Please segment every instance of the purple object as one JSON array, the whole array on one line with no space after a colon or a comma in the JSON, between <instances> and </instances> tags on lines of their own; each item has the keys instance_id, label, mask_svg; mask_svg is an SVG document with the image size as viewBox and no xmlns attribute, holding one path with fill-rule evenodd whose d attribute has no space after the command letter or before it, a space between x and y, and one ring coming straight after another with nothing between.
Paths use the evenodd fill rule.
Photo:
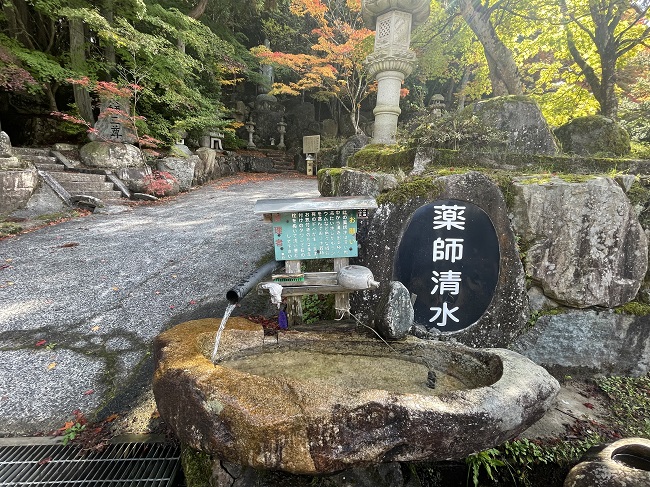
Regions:
<instances>
[{"instance_id":1,"label":"purple object","mask_svg":"<svg viewBox=\"0 0 650 487\"><path fill-rule=\"evenodd\" d=\"M288 329L288 321L286 313L283 309L279 311L278 321L279 329L284 330Z\"/></svg>"}]
</instances>

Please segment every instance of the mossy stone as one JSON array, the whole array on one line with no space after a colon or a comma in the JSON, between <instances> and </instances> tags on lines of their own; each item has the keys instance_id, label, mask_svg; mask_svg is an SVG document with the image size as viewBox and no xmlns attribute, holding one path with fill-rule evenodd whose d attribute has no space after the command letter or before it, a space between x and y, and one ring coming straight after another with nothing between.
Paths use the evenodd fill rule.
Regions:
<instances>
[{"instance_id":1,"label":"mossy stone","mask_svg":"<svg viewBox=\"0 0 650 487\"><path fill-rule=\"evenodd\" d=\"M619 156L629 154L631 149L629 134L617 123L611 119L600 115L593 115L577 118L555 130L555 135L561 143L564 152L586 156L599 154Z\"/></svg>"},{"instance_id":2,"label":"mossy stone","mask_svg":"<svg viewBox=\"0 0 650 487\"><path fill-rule=\"evenodd\" d=\"M198 451L183 445L181 451L181 463L185 478L185 484L189 487L210 487L210 481L212 474L212 462L210 456L206 453Z\"/></svg>"}]
</instances>

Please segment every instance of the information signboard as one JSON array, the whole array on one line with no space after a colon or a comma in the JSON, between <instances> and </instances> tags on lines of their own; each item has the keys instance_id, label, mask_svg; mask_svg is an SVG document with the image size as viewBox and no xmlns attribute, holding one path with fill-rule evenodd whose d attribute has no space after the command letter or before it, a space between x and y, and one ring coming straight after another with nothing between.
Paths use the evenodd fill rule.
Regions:
<instances>
[{"instance_id":1,"label":"information signboard","mask_svg":"<svg viewBox=\"0 0 650 487\"><path fill-rule=\"evenodd\" d=\"M338 209L336 210L320 210L300 212L278 213L272 213L275 260L298 260L332 258L355 257L359 254L356 237L357 229L357 209Z\"/></svg>"},{"instance_id":2,"label":"information signboard","mask_svg":"<svg viewBox=\"0 0 650 487\"><path fill-rule=\"evenodd\" d=\"M320 135L316 135L312 136L303 136L303 154L317 154L320 150Z\"/></svg>"}]
</instances>

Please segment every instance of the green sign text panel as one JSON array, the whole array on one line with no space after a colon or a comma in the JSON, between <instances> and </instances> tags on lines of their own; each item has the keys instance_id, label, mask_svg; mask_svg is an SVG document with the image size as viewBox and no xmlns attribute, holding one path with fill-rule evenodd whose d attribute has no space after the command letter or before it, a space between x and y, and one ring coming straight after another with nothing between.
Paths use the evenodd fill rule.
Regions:
<instances>
[{"instance_id":1,"label":"green sign text panel","mask_svg":"<svg viewBox=\"0 0 650 487\"><path fill-rule=\"evenodd\" d=\"M324 211L282 213L272 213L275 260L296 260L349 257L356 257L358 253L356 237L357 229L357 210L328 210Z\"/></svg>"}]
</instances>

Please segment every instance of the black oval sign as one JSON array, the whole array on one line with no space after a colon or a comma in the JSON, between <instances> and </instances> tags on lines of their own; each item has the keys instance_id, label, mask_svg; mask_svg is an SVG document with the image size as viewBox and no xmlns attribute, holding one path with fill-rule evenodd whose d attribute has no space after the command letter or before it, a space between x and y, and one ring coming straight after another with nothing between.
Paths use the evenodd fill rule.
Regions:
<instances>
[{"instance_id":1,"label":"black oval sign","mask_svg":"<svg viewBox=\"0 0 650 487\"><path fill-rule=\"evenodd\" d=\"M487 213L472 203L452 199L435 201L416 210L401 239L395 257L393 279L402 282L416 298L414 304L415 322L429 329L434 328L442 332L453 332L463 330L477 321L487 309L492 299L498 282L500 262L499 242L495 229Z\"/></svg>"}]
</instances>

